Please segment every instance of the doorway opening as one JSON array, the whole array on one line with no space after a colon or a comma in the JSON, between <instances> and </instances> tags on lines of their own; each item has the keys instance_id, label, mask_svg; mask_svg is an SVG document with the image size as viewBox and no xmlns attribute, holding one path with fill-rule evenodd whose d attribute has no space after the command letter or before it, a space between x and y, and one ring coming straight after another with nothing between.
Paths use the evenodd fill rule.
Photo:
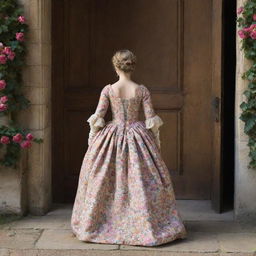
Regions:
<instances>
[{"instance_id":1,"label":"doorway opening","mask_svg":"<svg viewBox=\"0 0 256 256\"><path fill-rule=\"evenodd\" d=\"M234 164L235 156L234 158L235 149L234 151L235 139L234 123L235 99L235 85L236 63L236 1L225 0L223 8L224 13L223 14L224 19L223 20L223 36L224 42L223 47L224 53L223 74L223 115L222 140L223 144L222 151L222 158L223 187L223 211L233 209L234 197Z\"/></svg>"}]
</instances>

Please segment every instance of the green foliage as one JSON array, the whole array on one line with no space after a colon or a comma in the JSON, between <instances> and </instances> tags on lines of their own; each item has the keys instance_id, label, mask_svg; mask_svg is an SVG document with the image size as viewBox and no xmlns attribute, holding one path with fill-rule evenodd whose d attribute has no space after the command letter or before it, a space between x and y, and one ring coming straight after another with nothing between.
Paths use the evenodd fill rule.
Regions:
<instances>
[{"instance_id":1,"label":"green foliage","mask_svg":"<svg viewBox=\"0 0 256 256\"><path fill-rule=\"evenodd\" d=\"M0 0L0 57L5 58L7 61L0 61L0 82L7 84L4 88L0 88L0 118L7 115L10 120L8 126L2 125L0 127L0 138L1 136L0 148L5 152L3 157L0 161L1 165L15 168L20 155L20 149L30 147L32 141L37 143L41 143L43 139L37 139L26 129L17 126L13 116L18 111L29 107L30 101L22 94L22 69L25 63L25 58L27 51L25 42L26 40L26 33L28 30L25 17L23 15L23 8L18 4L17 0ZM18 134L23 138L19 142L15 142L14 136ZM1 105L7 106L1 109ZM7 99L7 104L3 98Z\"/></svg>"},{"instance_id":2,"label":"green foliage","mask_svg":"<svg viewBox=\"0 0 256 256\"><path fill-rule=\"evenodd\" d=\"M239 118L244 122L244 132L249 136L248 145L250 150L249 152L250 162L248 168L256 169L256 36L256 0L248 0L244 5L240 11L242 13L238 13L237 22L239 29L238 33L242 39L241 42L242 45L240 49L244 51L244 56L248 59L252 61L252 65L249 70L248 70L242 74L242 78L248 80L248 88L244 92L245 100L240 105L242 112ZM255 23L255 28L253 27Z\"/></svg>"}]
</instances>

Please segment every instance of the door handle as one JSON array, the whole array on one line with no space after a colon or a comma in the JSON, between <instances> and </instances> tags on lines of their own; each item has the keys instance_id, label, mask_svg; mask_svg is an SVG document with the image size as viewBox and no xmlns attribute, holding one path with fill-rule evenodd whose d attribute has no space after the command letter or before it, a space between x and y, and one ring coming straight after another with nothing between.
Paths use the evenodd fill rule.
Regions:
<instances>
[{"instance_id":1,"label":"door handle","mask_svg":"<svg viewBox=\"0 0 256 256\"><path fill-rule=\"evenodd\" d=\"M217 96L213 98L212 103L214 114L214 116L215 122L219 122L220 120L220 98Z\"/></svg>"}]
</instances>

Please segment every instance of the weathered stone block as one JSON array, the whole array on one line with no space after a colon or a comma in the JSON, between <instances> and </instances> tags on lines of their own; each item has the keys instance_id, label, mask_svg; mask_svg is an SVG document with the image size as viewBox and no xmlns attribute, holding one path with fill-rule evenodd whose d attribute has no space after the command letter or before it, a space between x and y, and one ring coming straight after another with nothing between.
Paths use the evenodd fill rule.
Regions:
<instances>
[{"instance_id":1,"label":"weathered stone block","mask_svg":"<svg viewBox=\"0 0 256 256\"><path fill-rule=\"evenodd\" d=\"M36 241L39 237L41 233L41 230L25 229L23 230L0 230L0 248L13 248L24 249L33 248Z\"/></svg>"},{"instance_id":2,"label":"weathered stone block","mask_svg":"<svg viewBox=\"0 0 256 256\"><path fill-rule=\"evenodd\" d=\"M89 243L80 241L71 234L73 233L69 230L44 230L43 234L42 235L36 244L35 247L39 249L74 249L95 250L113 250L118 249L118 245L101 244L93 243Z\"/></svg>"}]
</instances>

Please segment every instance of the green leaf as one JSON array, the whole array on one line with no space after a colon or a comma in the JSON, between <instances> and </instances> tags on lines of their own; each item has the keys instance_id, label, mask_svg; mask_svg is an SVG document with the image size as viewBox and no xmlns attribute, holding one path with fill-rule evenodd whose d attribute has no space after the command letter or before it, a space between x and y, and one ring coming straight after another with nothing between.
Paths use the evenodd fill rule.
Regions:
<instances>
[{"instance_id":1,"label":"green leaf","mask_svg":"<svg viewBox=\"0 0 256 256\"><path fill-rule=\"evenodd\" d=\"M247 103L243 102L240 104L240 108L244 111L247 110Z\"/></svg>"},{"instance_id":2,"label":"green leaf","mask_svg":"<svg viewBox=\"0 0 256 256\"><path fill-rule=\"evenodd\" d=\"M250 118L252 119L248 119L245 124L244 130L247 134L251 129L253 129L256 123L256 118Z\"/></svg>"},{"instance_id":3,"label":"green leaf","mask_svg":"<svg viewBox=\"0 0 256 256\"><path fill-rule=\"evenodd\" d=\"M251 91L249 90L247 90L242 93L248 98L250 97L251 93Z\"/></svg>"}]
</instances>

